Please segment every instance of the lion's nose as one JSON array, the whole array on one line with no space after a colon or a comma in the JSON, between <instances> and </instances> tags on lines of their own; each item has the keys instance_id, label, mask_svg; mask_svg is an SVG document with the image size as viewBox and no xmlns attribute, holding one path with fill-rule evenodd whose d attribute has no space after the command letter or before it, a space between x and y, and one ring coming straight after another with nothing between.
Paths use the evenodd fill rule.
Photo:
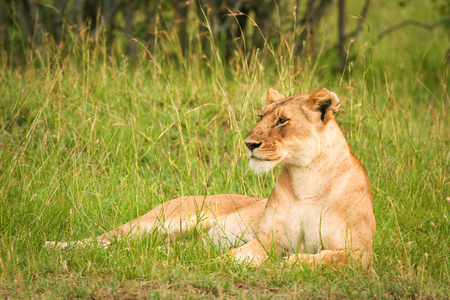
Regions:
<instances>
[{"instance_id":1,"label":"lion's nose","mask_svg":"<svg viewBox=\"0 0 450 300\"><path fill-rule=\"evenodd\" d=\"M246 146L248 147L250 151L252 151L257 148L261 146L262 143L249 142L245 142Z\"/></svg>"}]
</instances>

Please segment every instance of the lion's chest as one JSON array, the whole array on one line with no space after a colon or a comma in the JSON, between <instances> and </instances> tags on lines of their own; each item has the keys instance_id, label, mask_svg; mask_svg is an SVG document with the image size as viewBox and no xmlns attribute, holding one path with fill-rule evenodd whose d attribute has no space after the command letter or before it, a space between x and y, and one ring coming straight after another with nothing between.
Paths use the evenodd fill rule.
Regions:
<instances>
[{"instance_id":1,"label":"lion's chest","mask_svg":"<svg viewBox=\"0 0 450 300\"><path fill-rule=\"evenodd\" d=\"M313 203L296 203L285 208L283 213L280 209L278 216L274 219L277 235L277 239L284 245L286 250L290 252L316 252L321 246L321 227L323 212L323 207Z\"/></svg>"}]
</instances>

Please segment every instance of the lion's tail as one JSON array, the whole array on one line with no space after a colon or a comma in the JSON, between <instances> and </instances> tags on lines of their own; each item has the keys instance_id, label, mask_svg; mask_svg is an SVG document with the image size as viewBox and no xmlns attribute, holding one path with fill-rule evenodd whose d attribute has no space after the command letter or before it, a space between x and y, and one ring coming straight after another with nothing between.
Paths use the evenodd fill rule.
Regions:
<instances>
[{"instance_id":1,"label":"lion's tail","mask_svg":"<svg viewBox=\"0 0 450 300\"><path fill-rule=\"evenodd\" d=\"M109 240L102 239L102 236L100 236L96 238L90 238L82 240L65 242L50 241L46 241L44 246L47 247L51 247L59 249L64 249L74 247L84 247L90 245L97 246L105 248L109 246L111 244Z\"/></svg>"}]
</instances>

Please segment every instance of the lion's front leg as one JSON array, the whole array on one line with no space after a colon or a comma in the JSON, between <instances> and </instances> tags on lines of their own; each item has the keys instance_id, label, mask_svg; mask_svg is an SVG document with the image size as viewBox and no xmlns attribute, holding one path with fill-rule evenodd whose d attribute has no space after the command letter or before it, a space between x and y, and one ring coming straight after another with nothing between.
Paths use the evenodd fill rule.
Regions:
<instances>
[{"instance_id":1,"label":"lion's front leg","mask_svg":"<svg viewBox=\"0 0 450 300\"><path fill-rule=\"evenodd\" d=\"M290 256L285 260L288 265L292 265L297 263L304 264L308 265L310 268L314 268L322 266L327 265L335 267L339 267L346 264L350 261L359 261L364 266L368 266L367 262L362 257L361 251L353 251L353 252L342 250L332 251L334 250L323 250L316 254L308 254L306 253L294 254Z\"/></svg>"},{"instance_id":2,"label":"lion's front leg","mask_svg":"<svg viewBox=\"0 0 450 300\"><path fill-rule=\"evenodd\" d=\"M268 254L258 239L255 238L249 242L239 247L232 249L229 253L233 258L239 262L246 262L250 263L255 266L259 266L268 258Z\"/></svg>"}]
</instances>

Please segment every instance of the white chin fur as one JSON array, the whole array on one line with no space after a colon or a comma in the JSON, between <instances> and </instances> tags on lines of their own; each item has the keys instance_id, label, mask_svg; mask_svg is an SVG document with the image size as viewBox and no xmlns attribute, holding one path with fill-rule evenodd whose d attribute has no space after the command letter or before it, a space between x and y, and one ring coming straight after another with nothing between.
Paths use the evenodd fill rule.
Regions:
<instances>
[{"instance_id":1,"label":"white chin fur","mask_svg":"<svg viewBox=\"0 0 450 300\"><path fill-rule=\"evenodd\" d=\"M264 161L258 160L254 158L251 158L249 164L252 169L257 173L266 173L275 168L278 163L279 162L273 161Z\"/></svg>"}]
</instances>

